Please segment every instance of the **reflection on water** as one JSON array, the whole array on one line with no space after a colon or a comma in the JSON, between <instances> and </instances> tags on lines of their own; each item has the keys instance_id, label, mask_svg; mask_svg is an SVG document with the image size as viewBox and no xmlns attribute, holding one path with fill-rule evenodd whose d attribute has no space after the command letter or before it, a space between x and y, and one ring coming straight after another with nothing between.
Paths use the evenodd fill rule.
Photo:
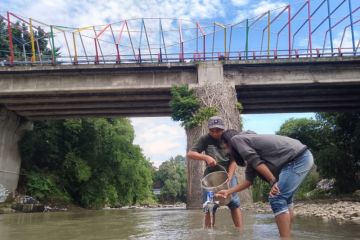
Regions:
<instances>
[{"instance_id":1,"label":"reflection on water","mask_svg":"<svg viewBox=\"0 0 360 240\"><path fill-rule=\"evenodd\" d=\"M107 239L144 239L148 240L157 239L194 239L198 240L231 239L278 239L278 233L272 214L253 214L244 211L244 233L240 234L233 226L229 211L224 209L217 212L215 229L209 230L202 229L203 213L199 211L176 210L119 210L97 211L87 211L75 213L68 212L62 213L44 213L0 215L0 240L7 240L65 240L72 239L76 240ZM351 224L338 224L334 222L323 222L317 218L296 218L293 230L294 239L360 239L359 225Z\"/></svg>"}]
</instances>

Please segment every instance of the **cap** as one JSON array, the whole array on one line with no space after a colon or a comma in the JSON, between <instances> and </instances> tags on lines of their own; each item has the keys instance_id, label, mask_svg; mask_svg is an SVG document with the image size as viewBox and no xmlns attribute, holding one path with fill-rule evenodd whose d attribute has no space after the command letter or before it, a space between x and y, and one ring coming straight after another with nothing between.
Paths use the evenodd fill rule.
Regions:
<instances>
[{"instance_id":1,"label":"cap","mask_svg":"<svg viewBox=\"0 0 360 240\"><path fill-rule=\"evenodd\" d=\"M225 126L222 118L218 116L214 116L210 118L209 117L208 123L208 127L209 129L218 128L224 130L225 130Z\"/></svg>"}]
</instances>

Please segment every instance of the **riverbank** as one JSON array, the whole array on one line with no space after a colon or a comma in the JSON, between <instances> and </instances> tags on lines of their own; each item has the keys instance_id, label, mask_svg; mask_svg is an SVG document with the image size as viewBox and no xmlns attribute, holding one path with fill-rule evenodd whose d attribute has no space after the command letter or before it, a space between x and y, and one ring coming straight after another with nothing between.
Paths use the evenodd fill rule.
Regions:
<instances>
[{"instance_id":1,"label":"riverbank","mask_svg":"<svg viewBox=\"0 0 360 240\"><path fill-rule=\"evenodd\" d=\"M328 202L306 203L299 203L295 205L294 212L296 216L313 216L318 217L325 221L334 220L341 222L348 221L358 224L360 224L360 202L342 201L336 202Z\"/></svg>"},{"instance_id":2,"label":"riverbank","mask_svg":"<svg viewBox=\"0 0 360 240\"><path fill-rule=\"evenodd\" d=\"M360 224L360 202L354 201L330 200L312 200L314 201L296 202L294 208L294 212L295 216L308 217L316 217L320 218L324 221L329 221L334 220L340 222L350 222ZM271 206L267 203L258 202L251 205L244 206L242 209L245 210L249 210L253 211L257 213L272 213Z\"/></svg>"}]
</instances>

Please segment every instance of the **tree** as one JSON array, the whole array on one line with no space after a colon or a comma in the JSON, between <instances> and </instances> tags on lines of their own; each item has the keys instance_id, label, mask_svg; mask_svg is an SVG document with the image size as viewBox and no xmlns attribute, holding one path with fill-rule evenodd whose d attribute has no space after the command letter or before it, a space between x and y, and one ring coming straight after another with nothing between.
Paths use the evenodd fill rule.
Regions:
<instances>
[{"instance_id":1,"label":"tree","mask_svg":"<svg viewBox=\"0 0 360 240\"><path fill-rule=\"evenodd\" d=\"M22 140L20 145L23 159L22 171L26 176L25 180L30 194L35 195L40 191L44 192L43 182L50 178L60 192L65 196L70 196L71 200L85 207L92 208L102 207L106 204L113 204L117 203L126 204L140 203L152 200L152 165L143 155L139 146L133 144L134 136L134 131L128 119L76 119L71 120L36 122L33 131L28 133ZM38 177L39 184L32 185L40 187L29 187L31 175L43 177ZM51 199L52 191L42 195L45 201Z\"/></svg>"},{"instance_id":2,"label":"tree","mask_svg":"<svg viewBox=\"0 0 360 240\"><path fill-rule=\"evenodd\" d=\"M344 193L351 192L360 188L360 113L317 113L315 119L290 119L283 124L277 134L285 135L299 140L310 148L314 155L316 164L321 177L336 179L336 188L339 193Z\"/></svg>"},{"instance_id":3,"label":"tree","mask_svg":"<svg viewBox=\"0 0 360 240\"><path fill-rule=\"evenodd\" d=\"M161 182L160 183L161 188L160 199L163 202L174 202L178 201L185 202L186 200L186 188L187 182L186 171L185 158L179 155L174 158L170 158L169 160L164 162L160 165L159 170L155 174L155 181Z\"/></svg>"}]
</instances>

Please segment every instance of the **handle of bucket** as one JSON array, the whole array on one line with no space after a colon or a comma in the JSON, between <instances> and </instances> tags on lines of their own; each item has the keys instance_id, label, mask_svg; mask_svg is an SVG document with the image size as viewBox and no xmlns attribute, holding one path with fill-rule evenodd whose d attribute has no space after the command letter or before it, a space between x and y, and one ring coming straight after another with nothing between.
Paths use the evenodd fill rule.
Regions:
<instances>
[{"instance_id":1,"label":"handle of bucket","mask_svg":"<svg viewBox=\"0 0 360 240\"><path fill-rule=\"evenodd\" d=\"M222 168L223 171L227 173L228 173L225 167L221 166L223 165L215 164L217 165L211 167L214 168L212 167L218 167ZM208 169L209 168L212 166L208 166L205 168L205 173Z\"/></svg>"}]
</instances>

